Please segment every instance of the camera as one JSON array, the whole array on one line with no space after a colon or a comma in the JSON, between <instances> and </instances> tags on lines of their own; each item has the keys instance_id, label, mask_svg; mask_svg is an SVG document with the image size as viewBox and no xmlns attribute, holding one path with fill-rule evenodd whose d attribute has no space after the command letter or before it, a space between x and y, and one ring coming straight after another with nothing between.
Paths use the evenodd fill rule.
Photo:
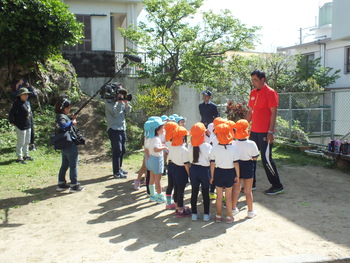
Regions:
<instances>
[{"instance_id":1,"label":"camera","mask_svg":"<svg viewBox=\"0 0 350 263\"><path fill-rule=\"evenodd\" d=\"M101 98L108 100L124 100L131 101L132 99L132 94L127 94L127 90L122 88L120 83L109 83L103 87L100 92ZM124 97L119 97L118 94L122 94L123 96Z\"/></svg>"}]
</instances>

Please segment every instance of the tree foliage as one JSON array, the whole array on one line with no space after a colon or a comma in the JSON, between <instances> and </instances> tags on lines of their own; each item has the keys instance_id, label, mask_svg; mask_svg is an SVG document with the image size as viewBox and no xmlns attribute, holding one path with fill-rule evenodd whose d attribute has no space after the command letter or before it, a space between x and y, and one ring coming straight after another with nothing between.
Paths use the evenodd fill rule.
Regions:
<instances>
[{"instance_id":1,"label":"tree foliage","mask_svg":"<svg viewBox=\"0 0 350 263\"><path fill-rule=\"evenodd\" d=\"M5 66L12 67L16 64L30 64L36 61L43 61L51 55L59 52L62 45L74 45L82 38L82 24L76 22L74 14L69 11L67 5L58 0L0 0L0 65Z\"/></svg>"},{"instance_id":2,"label":"tree foliage","mask_svg":"<svg viewBox=\"0 0 350 263\"><path fill-rule=\"evenodd\" d=\"M150 77L155 86L163 86L170 88L182 84L190 84L194 87L199 88L206 86L218 87L218 79L221 74L225 74L224 65L225 53L228 51L237 51L252 48L255 38L255 32L259 27L248 28L237 19L234 18L229 10L222 10L219 14L215 14L211 11L198 14L198 10L202 5L204 0L143 0L145 10L146 10L149 23L141 23L137 26L133 25L126 29L120 29L125 37L137 45L139 50L144 50L148 55L150 59L161 59L161 66L145 65L147 77ZM194 23L200 19L200 23Z\"/></svg>"},{"instance_id":3,"label":"tree foliage","mask_svg":"<svg viewBox=\"0 0 350 263\"><path fill-rule=\"evenodd\" d=\"M302 55L290 56L280 53L276 53L272 54L262 54L250 55L234 54L230 60L229 58L227 69L229 73L229 78L225 81L232 84L226 92L235 96L240 95L247 95L253 87L251 81L250 73L257 68L265 71L267 83L278 92L315 92L322 91L325 87L334 83L339 76L340 69L333 71L333 69L328 67L325 68L321 66L319 58L304 64L302 63L303 59Z\"/></svg>"}]
</instances>

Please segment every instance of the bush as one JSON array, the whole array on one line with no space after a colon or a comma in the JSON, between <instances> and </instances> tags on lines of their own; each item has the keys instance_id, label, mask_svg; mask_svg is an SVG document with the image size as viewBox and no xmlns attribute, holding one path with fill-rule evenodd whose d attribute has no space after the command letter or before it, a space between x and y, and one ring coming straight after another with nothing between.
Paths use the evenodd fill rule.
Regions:
<instances>
[{"instance_id":1,"label":"bush","mask_svg":"<svg viewBox=\"0 0 350 263\"><path fill-rule=\"evenodd\" d=\"M307 135L302 129L299 121L297 120L293 120L293 124L291 128L291 139L296 141L309 142L309 139ZM290 130L288 121L278 116L276 121L277 123L277 136L286 137L284 138L289 138Z\"/></svg>"}]
</instances>

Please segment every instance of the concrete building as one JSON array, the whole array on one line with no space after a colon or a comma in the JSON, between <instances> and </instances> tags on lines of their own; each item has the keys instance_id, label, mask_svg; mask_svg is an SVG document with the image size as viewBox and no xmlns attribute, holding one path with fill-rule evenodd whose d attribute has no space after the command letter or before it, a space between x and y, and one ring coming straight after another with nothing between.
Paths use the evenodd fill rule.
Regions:
<instances>
[{"instance_id":1,"label":"concrete building","mask_svg":"<svg viewBox=\"0 0 350 263\"><path fill-rule=\"evenodd\" d=\"M137 19L143 7L142 0L61 0L69 6L69 10L76 15L78 21L84 24L84 37L81 44L71 47L64 47L62 51L64 57L74 65L83 91L88 94L92 94L118 71L124 61L123 54L129 48L134 48L133 44L127 41L121 35L119 28L126 28L133 24L137 24ZM125 73L129 68L124 68Z\"/></svg>"},{"instance_id":2,"label":"concrete building","mask_svg":"<svg viewBox=\"0 0 350 263\"><path fill-rule=\"evenodd\" d=\"M284 52L290 55L294 55L299 53L306 57L306 60L312 60L317 58L321 58L321 63L323 67L329 67L335 70L339 69L341 70L340 77L335 83L325 88L327 89L350 89L350 28L346 22L350 11L350 1L346 0L334 0L324 4L320 9L319 7L319 14L318 25L312 28L309 28L309 31L303 33L306 35L311 33L314 37L311 42L301 43L297 45L288 47L278 48L278 52ZM302 39L303 35L301 34L300 38Z\"/></svg>"}]
</instances>

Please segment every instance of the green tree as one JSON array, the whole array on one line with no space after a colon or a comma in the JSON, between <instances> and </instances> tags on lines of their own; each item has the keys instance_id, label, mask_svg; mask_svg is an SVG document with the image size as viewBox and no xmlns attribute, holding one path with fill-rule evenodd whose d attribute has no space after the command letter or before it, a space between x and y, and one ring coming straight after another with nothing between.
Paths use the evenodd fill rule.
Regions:
<instances>
[{"instance_id":1,"label":"green tree","mask_svg":"<svg viewBox=\"0 0 350 263\"><path fill-rule=\"evenodd\" d=\"M224 67L225 53L228 51L237 51L252 48L256 36L254 34L258 27L248 28L237 19L234 18L229 10L222 10L219 14L215 14L211 11L202 13L198 19L198 10L202 5L204 0L143 0L145 10L146 10L149 23L141 23L137 26L133 25L126 29L121 29L122 35L136 44L139 50L144 50L148 55L150 59L161 59L162 63L157 67L150 65L145 65L146 76L151 78L151 80L155 86L163 86L170 88L183 84L190 84L194 87L199 89L205 86L218 87L218 79L227 73ZM200 24L194 23L200 19Z\"/></svg>"},{"instance_id":2,"label":"green tree","mask_svg":"<svg viewBox=\"0 0 350 263\"><path fill-rule=\"evenodd\" d=\"M296 60L298 65L296 73L296 78L299 82L303 81L307 81L311 78L314 79L321 89L330 85L334 83L340 76L339 74L341 69L335 70L332 74L333 68L327 67L322 67L321 62L321 57L314 59L315 60L306 61L304 56L300 55L296 55Z\"/></svg>"},{"instance_id":3,"label":"green tree","mask_svg":"<svg viewBox=\"0 0 350 263\"><path fill-rule=\"evenodd\" d=\"M0 0L0 66L7 66L9 76L17 65L31 65L35 62L40 61L44 62L49 56L59 53L61 46L66 45L75 45L82 38L82 25L75 20L74 14L69 11L67 5L58 0Z\"/></svg>"}]
</instances>

